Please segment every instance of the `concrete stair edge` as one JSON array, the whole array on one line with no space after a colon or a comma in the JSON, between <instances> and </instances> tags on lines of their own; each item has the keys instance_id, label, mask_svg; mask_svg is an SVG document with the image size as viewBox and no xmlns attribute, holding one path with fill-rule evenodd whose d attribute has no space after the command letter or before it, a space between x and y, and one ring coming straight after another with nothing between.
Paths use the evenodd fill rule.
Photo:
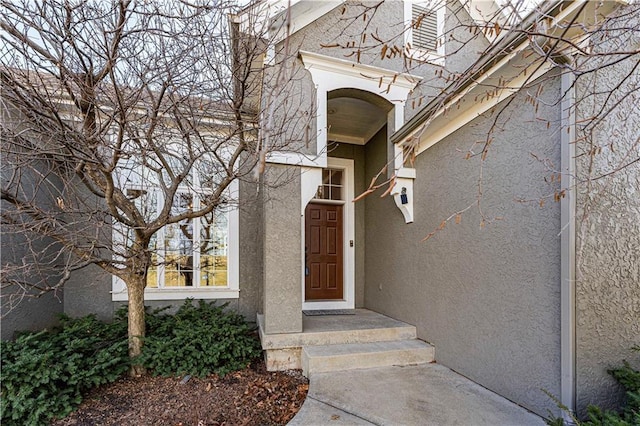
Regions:
<instances>
[{"instance_id":1,"label":"concrete stair edge","mask_svg":"<svg viewBox=\"0 0 640 426\"><path fill-rule=\"evenodd\" d=\"M416 339L417 334L416 327L408 324L404 326L377 328L327 331L299 333L263 334L263 326L259 327L262 346L264 350L298 348L308 346L337 345L341 344L382 342L412 340ZM259 323L263 320L258 316Z\"/></svg>"},{"instance_id":2,"label":"concrete stair edge","mask_svg":"<svg viewBox=\"0 0 640 426\"><path fill-rule=\"evenodd\" d=\"M317 373L399 365L401 366L423 364L434 362L435 358L435 349L432 345L416 339L381 342L355 343L332 345L304 346L302 350L302 364L303 374L307 377Z\"/></svg>"}]
</instances>

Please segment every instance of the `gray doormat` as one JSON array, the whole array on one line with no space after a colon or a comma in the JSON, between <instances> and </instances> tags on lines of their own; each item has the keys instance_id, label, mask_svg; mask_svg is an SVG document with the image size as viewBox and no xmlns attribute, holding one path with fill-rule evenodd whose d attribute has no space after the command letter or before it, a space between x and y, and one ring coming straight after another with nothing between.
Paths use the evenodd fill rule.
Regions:
<instances>
[{"instance_id":1,"label":"gray doormat","mask_svg":"<svg viewBox=\"0 0 640 426\"><path fill-rule=\"evenodd\" d=\"M309 316L333 315L355 315L356 312L355 309L337 309L333 310L303 310L304 315Z\"/></svg>"}]
</instances>

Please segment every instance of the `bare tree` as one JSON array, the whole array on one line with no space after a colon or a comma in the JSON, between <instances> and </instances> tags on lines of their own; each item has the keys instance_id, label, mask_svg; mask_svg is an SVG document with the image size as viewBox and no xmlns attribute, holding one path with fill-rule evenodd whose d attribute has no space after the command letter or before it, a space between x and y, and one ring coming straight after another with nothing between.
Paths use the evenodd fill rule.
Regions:
<instances>
[{"instance_id":1,"label":"bare tree","mask_svg":"<svg viewBox=\"0 0 640 426\"><path fill-rule=\"evenodd\" d=\"M275 125L259 137L256 125L262 109L275 113L280 107L268 90L290 77L283 71L275 72L269 85L261 71L268 44L268 28L257 18L240 30L233 14L240 10L230 1L137 2L128 0L109 2L27 1L2 1L2 153L2 224L4 238L12 238L20 247L20 254L11 263L4 253L2 271L3 302L11 309L23 298L61 289L72 273L94 264L126 283L129 309L129 352L132 357L140 354L145 331L144 310L144 288L153 284L160 265L184 285L193 285L195 264L212 280L218 242L215 233L227 209L239 201L233 182L244 179L255 180L255 171L265 159L267 151L288 149L276 136L286 130ZM193 263L192 255L200 256L200 263ZM157 236L164 229L162 242Z\"/></svg>"}]
</instances>

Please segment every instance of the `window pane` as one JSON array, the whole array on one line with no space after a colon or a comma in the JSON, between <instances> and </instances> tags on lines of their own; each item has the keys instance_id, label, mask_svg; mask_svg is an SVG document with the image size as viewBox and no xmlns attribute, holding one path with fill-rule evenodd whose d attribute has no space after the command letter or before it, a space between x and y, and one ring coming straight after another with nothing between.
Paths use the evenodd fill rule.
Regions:
<instances>
[{"instance_id":1,"label":"window pane","mask_svg":"<svg viewBox=\"0 0 640 426\"><path fill-rule=\"evenodd\" d=\"M140 189L140 199L139 203L140 204L136 203L144 217L147 221L151 221L155 218L157 214L158 194L156 190L147 188L148 189Z\"/></svg>"},{"instance_id":2,"label":"window pane","mask_svg":"<svg viewBox=\"0 0 640 426\"><path fill-rule=\"evenodd\" d=\"M331 188L331 200L342 200L342 188L337 186L335 186Z\"/></svg>"},{"instance_id":3,"label":"window pane","mask_svg":"<svg viewBox=\"0 0 640 426\"><path fill-rule=\"evenodd\" d=\"M178 286L186 286L190 287L194 285L193 254L194 249L193 244L193 224L192 220L188 219L176 224L172 224L165 226L164 250L165 254L164 262L165 266L165 274L164 285L167 287ZM172 208L172 216L190 210L193 206L193 194L183 193L176 194Z\"/></svg>"},{"instance_id":4,"label":"window pane","mask_svg":"<svg viewBox=\"0 0 640 426\"><path fill-rule=\"evenodd\" d=\"M330 192L331 188L329 185L325 185L323 186L322 197L320 198L325 199L330 199Z\"/></svg>"},{"instance_id":5,"label":"window pane","mask_svg":"<svg viewBox=\"0 0 640 426\"><path fill-rule=\"evenodd\" d=\"M323 179L323 184L329 184L330 182L330 173L329 169L323 169L322 173Z\"/></svg>"},{"instance_id":6,"label":"window pane","mask_svg":"<svg viewBox=\"0 0 640 426\"><path fill-rule=\"evenodd\" d=\"M315 196L316 199L331 200L343 200L344 194L342 187L344 178L343 174L343 170L333 169L323 169L323 184L319 186Z\"/></svg>"},{"instance_id":7,"label":"window pane","mask_svg":"<svg viewBox=\"0 0 640 426\"><path fill-rule=\"evenodd\" d=\"M152 254L151 259L151 265L148 270L147 275L147 288L158 288L158 269L159 257L157 251L157 239L154 234L150 243L149 248Z\"/></svg>"},{"instance_id":8,"label":"window pane","mask_svg":"<svg viewBox=\"0 0 640 426\"><path fill-rule=\"evenodd\" d=\"M322 186L319 186L315 196L316 199L326 199L326 198L328 195L328 186L320 185Z\"/></svg>"},{"instance_id":9,"label":"window pane","mask_svg":"<svg viewBox=\"0 0 640 426\"><path fill-rule=\"evenodd\" d=\"M177 224L172 224L165 227L165 238L164 242L165 256L164 260L165 268L165 286L193 286L193 246L192 225L190 220Z\"/></svg>"},{"instance_id":10,"label":"window pane","mask_svg":"<svg viewBox=\"0 0 640 426\"><path fill-rule=\"evenodd\" d=\"M228 231L228 221L226 212L215 212L199 219L200 223L200 286L228 286L227 273Z\"/></svg>"},{"instance_id":11,"label":"window pane","mask_svg":"<svg viewBox=\"0 0 640 426\"><path fill-rule=\"evenodd\" d=\"M331 170L331 185L342 185L342 170Z\"/></svg>"}]
</instances>

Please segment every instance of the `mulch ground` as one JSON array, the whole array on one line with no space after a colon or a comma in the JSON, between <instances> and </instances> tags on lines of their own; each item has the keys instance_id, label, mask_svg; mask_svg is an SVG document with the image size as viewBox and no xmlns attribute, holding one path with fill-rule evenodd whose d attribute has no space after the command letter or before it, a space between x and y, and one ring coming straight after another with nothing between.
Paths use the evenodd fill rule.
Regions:
<instances>
[{"instance_id":1,"label":"mulch ground","mask_svg":"<svg viewBox=\"0 0 640 426\"><path fill-rule=\"evenodd\" d=\"M297 413L305 399L308 389L308 382L299 371L267 372L263 362L259 362L244 370L221 377L214 375L204 378L191 378L185 384L182 377L175 378L155 377L124 378L111 384L102 386L90 391L77 411L66 418L53 422L52 426L127 425L166 425L177 426L242 425L284 425Z\"/></svg>"}]
</instances>

